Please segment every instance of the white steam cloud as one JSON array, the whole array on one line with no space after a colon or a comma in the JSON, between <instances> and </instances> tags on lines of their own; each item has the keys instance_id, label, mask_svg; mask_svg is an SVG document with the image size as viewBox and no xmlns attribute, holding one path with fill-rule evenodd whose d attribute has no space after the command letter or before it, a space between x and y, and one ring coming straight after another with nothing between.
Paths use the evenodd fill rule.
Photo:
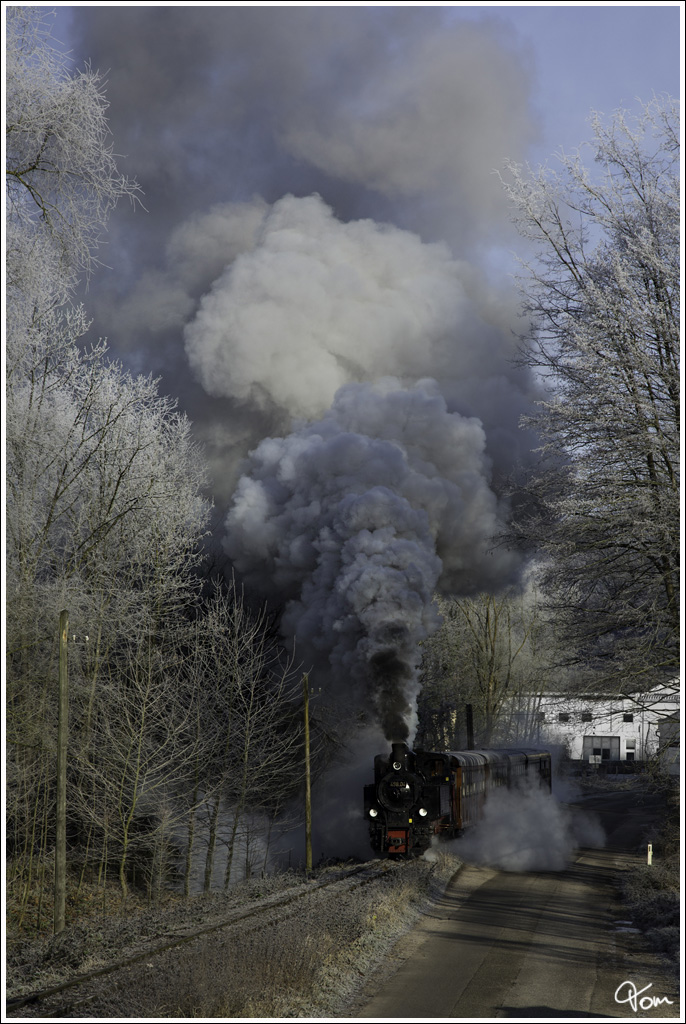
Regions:
<instances>
[{"instance_id":1,"label":"white steam cloud","mask_svg":"<svg viewBox=\"0 0 686 1024\"><path fill-rule=\"evenodd\" d=\"M495 294L474 268L452 256L444 244L426 244L414 233L368 219L342 223L318 195L298 199L289 195L270 205L258 197L247 203L220 203L176 226L165 247L165 269L145 272L126 300L117 304L117 321L133 336L142 330L150 339L176 329L184 338L184 366L190 362L195 374L185 376L185 388L201 383L203 397L192 416L213 466L213 486L218 502L229 500L237 479L237 462L265 436L290 431L293 418L318 418L326 412L339 388L350 381L373 381L392 374L408 385L428 376L438 380L448 408L482 421L496 480L526 458L532 441L518 426L521 415L529 408L532 388L528 373L513 366L512 310L501 293Z\"/></svg>"},{"instance_id":2,"label":"white steam cloud","mask_svg":"<svg viewBox=\"0 0 686 1024\"><path fill-rule=\"evenodd\" d=\"M294 637L301 650L327 657L333 678L372 711L390 741L413 735L421 642L439 626L432 599L437 586L466 590L488 585L512 572L515 562L509 554L489 551L499 524L497 499L490 487L484 432L479 422L449 411L435 381L425 380L405 389L396 378L370 384L347 384L336 395L331 409L320 421L304 424L286 438L266 438L252 454L227 519L226 551L252 588L286 602L281 624L284 635Z\"/></svg>"},{"instance_id":3,"label":"white steam cloud","mask_svg":"<svg viewBox=\"0 0 686 1024\"><path fill-rule=\"evenodd\" d=\"M449 371L456 324L469 322L470 312L461 279L464 269L442 244L424 244L415 234L369 220L341 223L318 195L301 199L288 195L266 210L256 246L233 259L203 298L194 320L185 329L185 342L190 362L208 393L245 400L261 407L274 406L290 415L310 418L321 415L330 405L337 390L348 381L373 379L392 373L412 381L428 374L440 378Z\"/></svg>"},{"instance_id":4,"label":"white steam cloud","mask_svg":"<svg viewBox=\"0 0 686 1024\"><path fill-rule=\"evenodd\" d=\"M605 841L604 833L598 821L587 813L560 804L550 792L537 786L512 790L498 790L489 796L482 821L469 833L450 844L453 852L463 860L513 872L540 871L559 871L570 863L577 847L603 848Z\"/></svg>"}]
</instances>

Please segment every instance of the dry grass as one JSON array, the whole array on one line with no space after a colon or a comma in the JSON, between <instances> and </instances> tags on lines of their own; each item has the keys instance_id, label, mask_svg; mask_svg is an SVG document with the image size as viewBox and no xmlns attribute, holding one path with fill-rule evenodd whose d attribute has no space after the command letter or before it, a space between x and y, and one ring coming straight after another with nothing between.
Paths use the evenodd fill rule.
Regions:
<instances>
[{"instance_id":1,"label":"dry grass","mask_svg":"<svg viewBox=\"0 0 686 1024\"><path fill-rule=\"evenodd\" d=\"M162 944L167 936L178 930L200 928L214 920L222 920L232 911L301 883L302 877L286 872L266 879L253 879L224 893L220 892L185 899L179 892L163 891L153 903L132 891L124 904L118 884L109 882L106 887L85 884L78 887L73 877L68 879L67 902L67 928L57 936L52 935L52 896L50 892L40 893L37 885L29 892L24 914L20 915L18 901L7 897L6 965L8 995L19 995L58 983L74 975L121 961L146 949ZM42 904L42 914L37 913L38 904Z\"/></svg>"},{"instance_id":2,"label":"dry grass","mask_svg":"<svg viewBox=\"0 0 686 1024\"><path fill-rule=\"evenodd\" d=\"M293 874L253 880L224 893L184 900L177 896L164 906L145 907L128 904L125 913L106 919L95 913L68 927L59 937L12 937L8 945L8 994L16 995L154 947L164 935L227 918L227 913L276 896L287 889L312 887L306 898L293 907L269 910L259 920L213 933L134 965L97 983L93 1001L84 1012L91 1017L192 1018L334 1017L342 1015L388 949L414 923L432 890L442 888L460 863L445 854L435 863L388 864L382 878L351 890L352 881L346 879L322 889ZM37 1011L26 1007L18 1016L33 1016Z\"/></svg>"},{"instance_id":3,"label":"dry grass","mask_svg":"<svg viewBox=\"0 0 686 1024\"><path fill-rule=\"evenodd\" d=\"M168 997L155 1006L160 1016L250 1018L327 1017L336 1016L363 985L369 971L388 947L415 921L441 869L446 879L457 869L456 860L436 868L422 861L390 869L382 879L351 893L326 891L312 895L301 915L270 921L268 926L255 930L210 959L206 955L185 963L187 974L173 1001Z\"/></svg>"},{"instance_id":4,"label":"dry grass","mask_svg":"<svg viewBox=\"0 0 686 1024\"><path fill-rule=\"evenodd\" d=\"M643 930L655 950L669 960L678 963L680 954L680 803L679 792L677 788L671 793L668 816L659 833L652 838L654 859L652 866L642 865L629 873L624 883L624 897L635 924Z\"/></svg>"}]
</instances>

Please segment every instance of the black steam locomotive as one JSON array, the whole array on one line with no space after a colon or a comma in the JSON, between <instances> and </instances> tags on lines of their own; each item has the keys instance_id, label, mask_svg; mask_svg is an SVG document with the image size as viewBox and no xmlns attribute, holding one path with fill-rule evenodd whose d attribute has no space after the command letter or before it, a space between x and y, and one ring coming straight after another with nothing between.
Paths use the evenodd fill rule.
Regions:
<instances>
[{"instance_id":1,"label":"black steam locomotive","mask_svg":"<svg viewBox=\"0 0 686 1024\"><path fill-rule=\"evenodd\" d=\"M410 750L406 743L393 743L390 755L378 754L374 760L375 782L364 787L364 814L369 823L370 842L376 854L409 858L420 855L430 846L433 835L446 839L455 838L481 818L488 794L498 787L515 787L525 781L551 788L551 757L549 752L529 749L475 750L441 753Z\"/></svg>"}]
</instances>

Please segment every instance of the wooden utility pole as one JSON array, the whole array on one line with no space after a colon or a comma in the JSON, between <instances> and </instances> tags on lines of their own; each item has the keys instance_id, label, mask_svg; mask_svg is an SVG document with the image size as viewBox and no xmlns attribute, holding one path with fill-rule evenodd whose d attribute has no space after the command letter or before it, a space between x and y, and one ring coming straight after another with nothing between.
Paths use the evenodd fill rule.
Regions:
<instances>
[{"instance_id":1,"label":"wooden utility pole","mask_svg":"<svg viewBox=\"0 0 686 1024\"><path fill-rule=\"evenodd\" d=\"M309 874L312 870L311 804L310 745L309 714L309 678L306 672L303 677L304 717L305 743L305 812L306 834L306 870Z\"/></svg>"},{"instance_id":2,"label":"wooden utility pole","mask_svg":"<svg viewBox=\"0 0 686 1024\"><path fill-rule=\"evenodd\" d=\"M68 725L68 672L67 657L68 611L64 610L60 614L58 714L57 757L56 812L56 829L54 895L54 934L61 932L65 926L66 882L66 772Z\"/></svg>"}]
</instances>

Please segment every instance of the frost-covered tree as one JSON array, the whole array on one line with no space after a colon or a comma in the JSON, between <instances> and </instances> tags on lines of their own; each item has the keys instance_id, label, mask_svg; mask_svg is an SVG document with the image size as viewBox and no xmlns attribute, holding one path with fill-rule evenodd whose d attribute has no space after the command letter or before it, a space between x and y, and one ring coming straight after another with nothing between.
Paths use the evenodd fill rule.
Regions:
<instances>
[{"instance_id":1,"label":"frost-covered tree","mask_svg":"<svg viewBox=\"0 0 686 1024\"><path fill-rule=\"evenodd\" d=\"M69 303L79 273L92 270L97 243L110 209L120 196L135 194L136 188L118 174L107 140L106 105L97 74L72 72L51 47L39 8L11 7L7 19L7 259L6 434L7 774L8 844L13 864L28 890L37 859L51 846L56 712L56 622L62 607L70 612L70 792L86 793L109 737L125 735L137 688L150 684L145 700L167 715L147 716L136 734L150 777L160 778L162 750L168 779L180 774L182 744L168 742L184 734L188 709L168 698L175 684L170 666L145 674L139 666L159 665L165 651L178 651L182 615L197 591L195 574L208 518L203 463L186 419L150 378L134 376L109 359L104 342L85 349L81 342L88 325L83 309ZM99 832L71 799L70 835L75 846L84 841L88 849L110 831L101 821ZM116 778L101 776L103 787L116 785Z\"/></svg>"},{"instance_id":2,"label":"frost-covered tree","mask_svg":"<svg viewBox=\"0 0 686 1024\"><path fill-rule=\"evenodd\" d=\"M439 598L437 604L443 620L440 629L422 645L422 689L419 700L419 744L426 749L462 749L467 741L465 706L470 703L473 710L475 741L478 747L522 737L523 730L515 728L523 709L535 706L549 682L546 655L546 619L536 587L531 582L524 591L509 590L496 595L484 593L468 598Z\"/></svg>"},{"instance_id":3,"label":"frost-covered tree","mask_svg":"<svg viewBox=\"0 0 686 1024\"><path fill-rule=\"evenodd\" d=\"M66 333L74 329L72 316L48 331L33 332L32 345L24 348L20 370L15 363L8 368L6 416L7 432L7 504L8 576L18 587L30 589L37 580L77 578L90 586L135 586L140 595L146 589L164 601L166 587L178 587L197 555L197 545L206 521L207 507L199 493L204 481L202 464L186 418L175 411L173 400L160 396L154 379L133 376L108 359L102 344L84 353Z\"/></svg>"},{"instance_id":4,"label":"frost-covered tree","mask_svg":"<svg viewBox=\"0 0 686 1024\"><path fill-rule=\"evenodd\" d=\"M46 298L64 297L80 271L91 271L97 261L95 253L110 210L122 196L137 197L138 187L117 171L105 113L108 106L101 76L89 68L73 71L69 60L50 43L49 14L37 7L9 5L6 20L6 177L7 199L7 281L10 294L16 289L35 298L44 309ZM52 288L45 287L49 277Z\"/></svg>"},{"instance_id":5,"label":"frost-covered tree","mask_svg":"<svg viewBox=\"0 0 686 1024\"><path fill-rule=\"evenodd\" d=\"M654 99L635 120L621 112L607 125L597 115L593 121L595 166L587 166L580 155L559 155L560 170L512 168L508 188L521 232L533 245L535 256L525 267L525 308L532 326L522 356L537 372L548 390L533 423L543 438L541 474L532 487L539 513L520 525L530 538L540 542L550 558L546 581L558 607L558 636L575 652L576 661L628 689L673 673L678 659L679 419L679 117L675 102Z\"/></svg>"},{"instance_id":6,"label":"frost-covered tree","mask_svg":"<svg viewBox=\"0 0 686 1024\"><path fill-rule=\"evenodd\" d=\"M285 655L266 609L250 612L242 591L233 584L217 588L192 627L193 634L183 666L183 677L197 711L197 760L190 795L185 885L188 892L194 852L201 848L204 865L203 890L211 889L217 851L225 847L223 873L227 886L234 874L244 868L235 853L248 834L259 835L265 849L268 845L270 824L303 778L302 725L302 687L291 658Z\"/></svg>"},{"instance_id":7,"label":"frost-covered tree","mask_svg":"<svg viewBox=\"0 0 686 1024\"><path fill-rule=\"evenodd\" d=\"M40 8L10 7L7 13L7 251L8 311L6 357L7 546L8 648L12 666L31 657L33 634L42 635L59 602L84 609L90 636L116 606L121 622L125 606L168 608L173 595L187 587L208 514L200 492L205 474L186 419L175 411L173 402L159 395L156 381L131 375L109 359L103 342L85 351L80 342L88 327L84 309L68 302L79 273L92 270L100 233L117 198L136 195L136 186L118 173L108 141L106 105L99 76L90 70L71 72L67 60L51 46L47 20Z\"/></svg>"}]
</instances>

